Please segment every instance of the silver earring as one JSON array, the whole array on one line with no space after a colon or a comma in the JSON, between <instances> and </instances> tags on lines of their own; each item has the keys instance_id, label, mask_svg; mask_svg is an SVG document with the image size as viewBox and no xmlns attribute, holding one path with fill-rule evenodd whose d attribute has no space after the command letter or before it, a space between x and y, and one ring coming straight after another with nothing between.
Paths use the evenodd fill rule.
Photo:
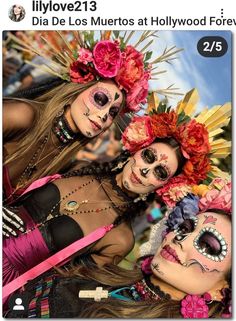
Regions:
<instances>
[{"instance_id":1,"label":"silver earring","mask_svg":"<svg viewBox=\"0 0 236 321\"><path fill-rule=\"evenodd\" d=\"M136 202L143 200L141 201L146 201L147 200L147 196L150 194L146 193L144 194L140 194L138 198L134 199L134 203L138 203Z\"/></svg>"}]
</instances>

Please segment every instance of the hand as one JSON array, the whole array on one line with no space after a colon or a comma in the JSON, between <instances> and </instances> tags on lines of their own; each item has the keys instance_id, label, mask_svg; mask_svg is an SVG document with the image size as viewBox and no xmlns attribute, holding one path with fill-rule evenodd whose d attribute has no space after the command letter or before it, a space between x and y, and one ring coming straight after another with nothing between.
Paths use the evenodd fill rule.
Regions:
<instances>
[{"instance_id":1,"label":"hand","mask_svg":"<svg viewBox=\"0 0 236 321\"><path fill-rule=\"evenodd\" d=\"M3 230L2 232L5 237L11 237L9 236L17 237L19 231L23 233L24 231L25 233L25 227L24 223L20 217L15 213L11 210L10 210L5 207L2 208L3 214Z\"/></svg>"}]
</instances>

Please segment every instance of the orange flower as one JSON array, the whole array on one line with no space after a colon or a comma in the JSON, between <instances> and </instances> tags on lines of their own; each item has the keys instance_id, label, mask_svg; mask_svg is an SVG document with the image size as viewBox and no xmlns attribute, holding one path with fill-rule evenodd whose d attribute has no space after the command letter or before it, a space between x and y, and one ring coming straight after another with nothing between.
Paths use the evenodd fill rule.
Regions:
<instances>
[{"instance_id":1,"label":"orange flower","mask_svg":"<svg viewBox=\"0 0 236 321\"><path fill-rule=\"evenodd\" d=\"M159 138L169 137L174 135L175 131L176 131L177 117L176 113L173 111L172 111L168 113L164 113L156 114L152 115L152 128L155 136Z\"/></svg>"},{"instance_id":2,"label":"orange flower","mask_svg":"<svg viewBox=\"0 0 236 321\"><path fill-rule=\"evenodd\" d=\"M208 132L206 128L203 124L197 122L194 119L192 120L186 124L181 125L178 129L178 131L177 136L179 141L181 141L181 146L184 151L185 152L189 155L190 154L204 154L209 153L210 149L209 141Z\"/></svg>"}]
</instances>

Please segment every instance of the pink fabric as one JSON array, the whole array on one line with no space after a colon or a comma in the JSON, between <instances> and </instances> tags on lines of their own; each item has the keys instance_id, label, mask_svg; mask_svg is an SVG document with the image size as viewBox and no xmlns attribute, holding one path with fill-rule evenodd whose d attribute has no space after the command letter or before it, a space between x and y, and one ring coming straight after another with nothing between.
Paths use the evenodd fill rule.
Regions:
<instances>
[{"instance_id":1,"label":"pink fabric","mask_svg":"<svg viewBox=\"0 0 236 321\"><path fill-rule=\"evenodd\" d=\"M21 195L23 195L35 189L45 185L46 184L55 180L62 177L61 176L60 174L55 174L53 175L47 176L39 179L35 181L30 185L28 187Z\"/></svg>"},{"instance_id":2,"label":"pink fabric","mask_svg":"<svg viewBox=\"0 0 236 321\"><path fill-rule=\"evenodd\" d=\"M10 294L12 293L27 283L28 281L33 279L52 268L52 267L66 262L69 258L71 256L80 250L93 243L101 238L114 227L112 223L111 225L98 228L93 232L63 249L50 257L37 265L18 277L14 280L3 287L3 301L6 301Z\"/></svg>"},{"instance_id":3,"label":"pink fabric","mask_svg":"<svg viewBox=\"0 0 236 321\"><path fill-rule=\"evenodd\" d=\"M12 237L3 240L3 285L8 283L23 273L48 257L50 253L40 232L37 228L28 234L21 234L16 238ZM30 216L20 207L20 215L22 219L26 222L26 228L29 229L36 225L35 224Z\"/></svg>"}]
</instances>

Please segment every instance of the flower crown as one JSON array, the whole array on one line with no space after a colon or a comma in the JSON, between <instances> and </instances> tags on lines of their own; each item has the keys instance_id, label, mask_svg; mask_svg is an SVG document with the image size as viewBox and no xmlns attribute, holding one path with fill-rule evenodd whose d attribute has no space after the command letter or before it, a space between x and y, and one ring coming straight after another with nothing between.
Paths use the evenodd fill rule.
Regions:
<instances>
[{"instance_id":1,"label":"flower crown","mask_svg":"<svg viewBox=\"0 0 236 321\"><path fill-rule=\"evenodd\" d=\"M215 178L209 185L205 185L200 188L198 186L194 186L191 191L178 202L174 208L166 212L166 214L163 219L154 225L151 230L148 242L145 243L140 246L140 255L141 257L155 254L156 251L163 239L168 230L173 230L177 229L180 224L182 224L185 219L193 218L201 212L205 212L210 209L213 210L222 210L227 214L231 216L232 210L232 195L231 191L232 187L230 181L219 178Z\"/></svg>"},{"instance_id":2,"label":"flower crown","mask_svg":"<svg viewBox=\"0 0 236 321\"><path fill-rule=\"evenodd\" d=\"M45 42L40 48L34 47L30 44L28 38L24 37L23 41L11 34L9 36L17 45L13 46L19 50L29 51L41 56L50 61L49 65L40 66L41 69L65 80L81 84L85 84L94 80L105 79L110 79L114 80L121 90L124 90L126 94L126 112L137 112L147 102L148 90L148 81L156 75L165 71L153 71L157 68L155 64L166 61L167 62L176 58L175 54L182 50L175 47L165 50L161 56L151 60L152 52L148 48L153 42L156 35L156 31L146 31L142 33L138 41L133 45L127 44L137 32L125 32L124 34L118 31L106 31L100 33L101 39L96 41L94 31L89 32L81 31L67 32L51 31L42 33L41 39ZM139 46L142 46L140 50L135 49ZM160 91L165 93L165 89ZM145 43L146 39L150 42ZM33 65L30 61L26 62Z\"/></svg>"},{"instance_id":3,"label":"flower crown","mask_svg":"<svg viewBox=\"0 0 236 321\"><path fill-rule=\"evenodd\" d=\"M197 184L207 178L211 174L212 177L216 168L210 164L210 158L225 157L230 153L230 142L222 139L213 140L214 136L222 131L221 127L225 126L229 123L230 109L230 103L223 106L216 106L209 110L205 110L194 119L190 117L195 107L197 92L196 90L191 90L178 105L175 111L162 102L159 103L157 108L153 107L153 102L157 97L151 97L151 106L148 107L148 114L141 117L134 117L124 132L122 138L124 147L132 153L134 153L154 142L156 138L173 138L178 142L181 151L186 160L181 173L177 176L171 178L166 185L156 191L156 192L168 206L174 206L176 202L189 192L192 185Z\"/></svg>"},{"instance_id":4,"label":"flower crown","mask_svg":"<svg viewBox=\"0 0 236 321\"><path fill-rule=\"evenodd\" d=\"M226 214L231 215L232 211L232 202L231 187L231 183L218 178L213 180L209 186L206 186L207 190L203 194L201 198L193 194L189 194L183 198L180 202L178 202L172 212L168 215L167 222L168 227L172 230L177 228L185 219L191 218L202 212L205 212L210 209L221 210L225 212Z\"/></svg>"}]
</instances>

